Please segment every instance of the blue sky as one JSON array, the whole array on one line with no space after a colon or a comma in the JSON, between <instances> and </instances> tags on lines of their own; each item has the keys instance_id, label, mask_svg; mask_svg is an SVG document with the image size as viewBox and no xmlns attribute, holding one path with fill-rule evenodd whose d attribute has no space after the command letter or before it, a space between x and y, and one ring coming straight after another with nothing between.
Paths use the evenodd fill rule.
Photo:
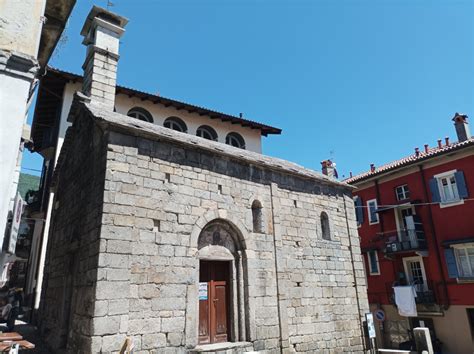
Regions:
<instances>
[{"instance_id":1,"label":"blue sky","mask_svg":"<svg viewBox=\"0 0 474 354\"><path fill-rule=\"evenodd\" d=\"M473 1L399 0L242 1L189 1L115 0L112 10L130 19L122 40L118 76L119 84L236 115L243 111L245 117L283 128L283 135L264 138L264 153L290 160L320 171L320 161L331 157L336 161L340 176L367 170L371 162L379 165L412 153L414 148L426 144L435 145L437 139L448 135L455 141L455 132L450 118L458 111L474 117L474 52L474 5ZM51 62L54 67L81 74L85 50L79 33L85 18L93 4L105 6L107 1L79 0L76 5L66 30L67 42L59 47ZM26 155L23 167L41 169L41 159Z\"/></svg>"}]
</instances>

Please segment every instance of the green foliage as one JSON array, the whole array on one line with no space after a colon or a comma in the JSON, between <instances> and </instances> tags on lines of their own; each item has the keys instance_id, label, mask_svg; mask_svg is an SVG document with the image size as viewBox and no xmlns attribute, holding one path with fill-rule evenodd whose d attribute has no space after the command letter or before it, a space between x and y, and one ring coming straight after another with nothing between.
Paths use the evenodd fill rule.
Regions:
<instances>
[{"instance_id":1,"label":"green foliage","mask_svg":"<svg viewBox=\"0 0 474 354\"><path fill-rule=\"evenodd\" d=\"M18 191L23 199L25 200L28 192L33 192L39 190L40 178L39 176L29 175L31 174L20 173L20 175L18 187Z\"/></svg>"}]
</instances>

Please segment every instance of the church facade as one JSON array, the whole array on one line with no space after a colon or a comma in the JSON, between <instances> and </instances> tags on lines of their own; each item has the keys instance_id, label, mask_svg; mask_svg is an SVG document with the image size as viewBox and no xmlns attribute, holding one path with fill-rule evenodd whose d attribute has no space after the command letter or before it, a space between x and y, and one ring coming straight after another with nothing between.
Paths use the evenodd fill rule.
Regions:
<instances>
[{"instance_id":1,"label":"church facade","mask_svg":"<svg viewBox=\"0 0 474 354\"><path fill-rule=\"evenodd\" d=\"M263 353L298 352L364 352L363 316L368 310L365 277L359 244L351 186L289 162L244 149L237 141L224 143L114 112L118 44L126 19L94 6L83 30L88 48L82 92L75 95L68 118L72 125L67 131L54 175L54 199L43 287L40 328L53 352L118 352L128 337L137 353L223 352L234 353L257 351Z\"/></svg>"}]
</instances>

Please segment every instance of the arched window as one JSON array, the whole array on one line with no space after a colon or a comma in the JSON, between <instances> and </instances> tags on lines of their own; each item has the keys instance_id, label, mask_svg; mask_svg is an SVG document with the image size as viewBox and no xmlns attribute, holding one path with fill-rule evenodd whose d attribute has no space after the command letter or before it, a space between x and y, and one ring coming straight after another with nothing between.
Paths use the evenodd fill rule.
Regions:
<instances>
[{"instance_id":1,"label":"arched window","mask_svg":"<svg viewBox=\"0 0 474 354\"><path fill-rule=\"evenodd\" d=\"M234 132L230 132L226 137L226 144L233 146L238 148L245 149L245 142L243 138L240 134Z\"/></svg>"},{"instance_id":2,"label":"arched window","mask_svg":"<svg viewBox=\"0 0 474 354\"><path fill-rule=\"evenodd\" d=\"M186 133L187 131L187 127L183 120L177 117L168 117L164 122L164 127L181 132Z\"/></svg>"},{"instance_id":3,"label":"arched window","mask_svg":"<svg viewBox=\"0 0 474 354\"><path fill-rule=\"evenodd\" d=\"M257 200L255 200L252 204L252 208L253 228L253 232L262 233L263 231L263 224L262 207L261 203Z\"/></svg>"},{"instance_id":4,"label":"arched window","mask_svg":"<svg viewBox=\"0 0 474 354\"><path fill-rule=\"evenodd\" d=\"M330 240L331 239L330 234L330 229L329 220L328 216L326 212L322 212L320 217L321 227L322 238L326 240Z\"/></svg>"},{"instance_id":5,"label":"arched window","mask_svg":"<svg viewBox=\"0 0 474 354\"><path fill-rule=\"evenodd\" d=\"M205 125L201 125L197 130L196 135L203 138L214 141L217 141L217 137L218 137L216 132L212 127Z\"/></svg>"},{"instance_id":6,"label":"arched window","mask_svg":"<svg viewBox=\"0 0 474 354\"><path fill-rule=\"evenodd\" d=\"M128 111L127 116L128 116L144 121L148 122L153 123L153 118L151 114L146 110L140 107L134 107Z\"/></svg>"}]
</instances>

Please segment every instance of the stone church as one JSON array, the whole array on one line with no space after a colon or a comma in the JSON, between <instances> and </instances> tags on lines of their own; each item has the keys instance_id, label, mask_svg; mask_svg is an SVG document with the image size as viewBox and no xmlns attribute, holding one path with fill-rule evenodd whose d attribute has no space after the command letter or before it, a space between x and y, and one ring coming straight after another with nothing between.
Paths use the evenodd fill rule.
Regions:
<instances>
[{"instance_id":1,"label":"stone church","mask_svg":"<svg viewBox=\"0 0 474 354\"><path fill-rule=\"evenodd\" d=\"M325 175L286 161L261 154L260 141L262 135L280 132L276 128L152 95L138 97L142 105L127 113L119 103L135 99L133 93L126 97L116 84L119 40L128 20L109 11L94 6L81 31L87 48L83 77L73 82L83 82L67 111L68 127L53 176L54 200L45 268L40 316L40 329L52 352L89 353L118 352L128 337L133 343L135 353L164 353L207 352L230 353L258 352L263 353L332 353L339 352L362 353L364 349L363 317L368 310L364 269L361 257L351 187Z\"/></svg>"}]
</instances>

